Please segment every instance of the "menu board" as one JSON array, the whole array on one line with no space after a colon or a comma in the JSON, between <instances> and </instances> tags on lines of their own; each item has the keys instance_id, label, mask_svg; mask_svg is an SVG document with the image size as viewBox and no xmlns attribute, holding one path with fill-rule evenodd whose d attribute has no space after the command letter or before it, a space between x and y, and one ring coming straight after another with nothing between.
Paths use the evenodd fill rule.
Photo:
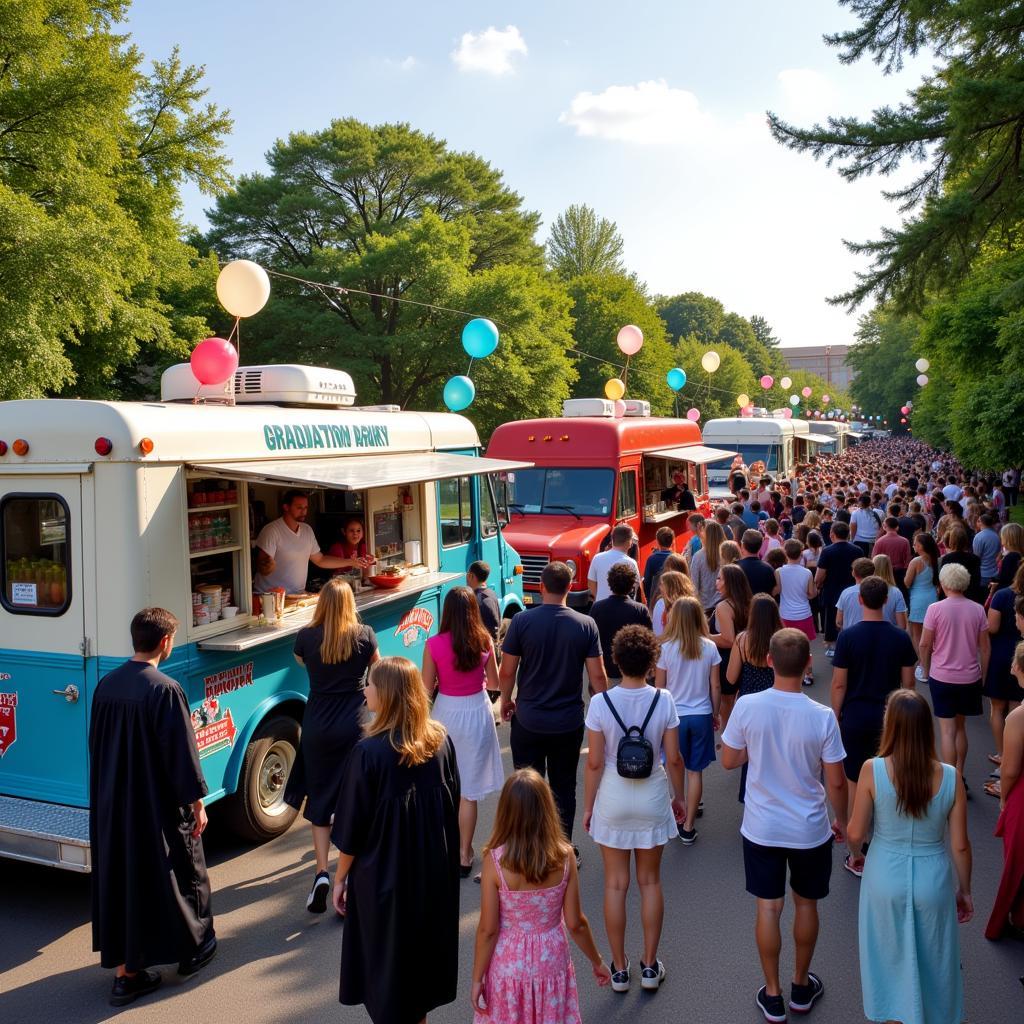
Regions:
<instances>
[{"instance_id":1,"label":"menu board","mask_svg":"<svg viewBox=\"0 0 1024 1024\"><path fill-rule=\"evenodd\" d=\"M403 553L403 545L402 513L395 511L382 511L373 513L374 545L374 552L377 558L381 558Z\"/></svg>"}]
</instances>

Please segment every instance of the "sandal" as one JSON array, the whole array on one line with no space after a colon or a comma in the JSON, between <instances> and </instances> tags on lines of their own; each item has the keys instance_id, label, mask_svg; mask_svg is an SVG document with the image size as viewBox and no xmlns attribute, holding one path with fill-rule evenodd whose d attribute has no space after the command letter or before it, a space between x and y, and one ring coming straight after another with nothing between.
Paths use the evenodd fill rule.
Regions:
<instances>
[{"instance_id":1,"label":"sandal","mask_svg":"<svg viewBox=\"0 0 1024 1024\"><path fill-rule=\"evenodd\" d=\"M1001 798L1001 786L999 780L993 780L984 784L984 791L989 795L997 798Z\"/></svg>"},{"instance_id":2,"label":"sandal","mask_svg":"<svg viewBox=\"0 0 1024 1024\"><path fill-rule=\"evenodd\" d=\"M986 756L990 762L997 766L1001 766L1002 756L998 754L990 754Z\"/></svg>"}]
</instances>

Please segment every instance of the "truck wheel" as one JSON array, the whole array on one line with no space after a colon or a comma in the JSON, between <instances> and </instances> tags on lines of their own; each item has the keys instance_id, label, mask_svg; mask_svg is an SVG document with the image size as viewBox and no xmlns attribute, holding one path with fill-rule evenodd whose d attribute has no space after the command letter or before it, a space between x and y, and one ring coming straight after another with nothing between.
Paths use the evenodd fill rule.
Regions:
<instances>
[{"instance_id":1,"label":"truck wheel","mask_svg":"<svg viewBox=\"0 0 1024 1024\"><path fill-rule=\"evenodd\" d=\"M238 790L230 800L228 812L232 829L241 837L250 841L263 842L282 834L291 826L298 812L283 801L285 788L297 754L300 731L300 725L292 717L278 716L265 721L256 731L247 748L243 759Z\"/></svg>"}]
</instances>

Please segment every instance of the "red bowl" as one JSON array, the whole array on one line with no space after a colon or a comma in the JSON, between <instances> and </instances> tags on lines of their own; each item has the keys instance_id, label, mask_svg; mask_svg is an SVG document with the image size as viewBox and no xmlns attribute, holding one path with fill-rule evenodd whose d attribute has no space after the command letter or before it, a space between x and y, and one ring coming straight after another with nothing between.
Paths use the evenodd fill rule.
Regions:
<instances>
[{"instance_id":1,"label":"red bowl","mask_svg":"<svg viewBox=\"0 0 1024 1024\"><path fill-rule=\"evenodd\" d=\"M396 589L405 580L405 574L399 575L380 575L367 577L368 582L381 589Z\"/></svg>"}]
</instances>

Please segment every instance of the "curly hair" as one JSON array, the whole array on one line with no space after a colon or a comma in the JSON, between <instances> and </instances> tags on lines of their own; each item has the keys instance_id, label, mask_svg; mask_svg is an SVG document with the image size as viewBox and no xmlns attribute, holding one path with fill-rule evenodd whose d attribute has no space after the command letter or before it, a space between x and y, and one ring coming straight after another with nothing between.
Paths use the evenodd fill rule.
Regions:
<instances>
[{"instance_id":1,"label":"curly hair","mask_svg":"<svg viewBox=\"0 0 1024 1024\"><path fill-rule=\"evenodd\" d=\"M621 628L615 636L612 645L612 659L624 675L633 678L646 678L653 668L659 655L660 645L652 630L641 625L632 625Z\"/></svg>"}]
</instances>

